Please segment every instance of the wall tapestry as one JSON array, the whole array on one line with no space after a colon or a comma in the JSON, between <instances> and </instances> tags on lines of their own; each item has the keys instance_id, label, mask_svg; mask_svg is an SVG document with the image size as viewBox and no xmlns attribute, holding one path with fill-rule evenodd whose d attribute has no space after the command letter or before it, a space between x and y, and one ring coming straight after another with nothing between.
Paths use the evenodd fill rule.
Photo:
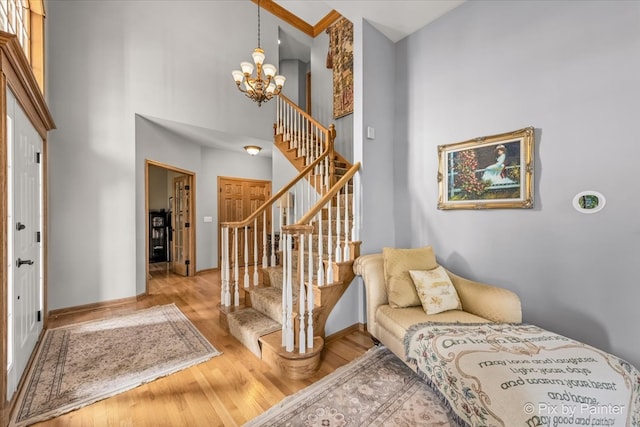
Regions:
<instances>
[{"instance_id":1,"label":"wall tapestry","mask_svg":"<svg viewBox=\"0 0 640 427\"><path fill-rule=\"evenodd\" d=\"M326 30L329 35L329 54L327 60L327 67L333 69L333 111L334 119L353 113L353 24L347 19L343 17Z\"/></svg>"}]
</instances>

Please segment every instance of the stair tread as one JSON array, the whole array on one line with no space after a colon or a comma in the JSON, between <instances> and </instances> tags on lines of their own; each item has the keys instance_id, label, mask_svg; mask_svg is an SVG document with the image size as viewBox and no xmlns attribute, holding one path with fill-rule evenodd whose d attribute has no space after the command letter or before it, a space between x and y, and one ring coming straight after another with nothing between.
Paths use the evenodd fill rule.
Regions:
<instances>
[{"instance_id":1,"label":"stair tread","mask_svg":"<svg viewBox=\"0 0 640 427\"><path fill-rule=\"evenodd\" d=\"M261 349L259 341L260 337L271 333L281 328L281 324L268 317L256 310L249 307L229 313L227 318L231 335L237 339L259 358L261 358Z\"/></svg>"}]
</instances>

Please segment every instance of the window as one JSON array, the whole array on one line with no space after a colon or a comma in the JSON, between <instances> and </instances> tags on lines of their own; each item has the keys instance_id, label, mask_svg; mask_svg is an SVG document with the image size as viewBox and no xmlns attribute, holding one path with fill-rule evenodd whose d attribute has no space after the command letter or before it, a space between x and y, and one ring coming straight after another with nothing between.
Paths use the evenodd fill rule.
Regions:
<instances>
[{"instance_id":1,"label":"window","mask_svg":"<svg viewBox=\"0 0 640 427\"><path fill-rule=\"evenodd\" d=\"M44 94L44 7L43 0L0 0L0 30L15 34L32 68L37 81Z\"/></svg>"}]
</instances>

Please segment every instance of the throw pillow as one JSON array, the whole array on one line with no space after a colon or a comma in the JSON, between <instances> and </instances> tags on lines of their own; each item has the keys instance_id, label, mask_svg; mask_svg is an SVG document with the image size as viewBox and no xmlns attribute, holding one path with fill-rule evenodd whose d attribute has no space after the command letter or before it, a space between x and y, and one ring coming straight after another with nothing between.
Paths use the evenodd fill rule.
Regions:
<instances>
[{"instance_id":1,"label":"throw pillow","mask_svg":"<svg viewBox=\"0 0 640 427\"><path fill-rule=\"evenodd\" d=\"M412 249L383 248L383 262L385 277L385 281L389 304L393 308L398 308L416 306L420 306L421 302L418 296L409 272L411 270L430 270L437 267L436 259L431 246Z\"/></svg>"},{"instance_id":2,"label":"throw pillow","mask_svg":"<svg viewBox=\"0 0 640 427\"><path fill-rule=\"evenodd\" d=\"M434 314L450 310L458 309L462 308L457 292L446 271L443 267L440 266L434 269L426 271L421 271L411 270L410 274L417 291L418 296L427 315Z\"/></svg>"}]
</instances>

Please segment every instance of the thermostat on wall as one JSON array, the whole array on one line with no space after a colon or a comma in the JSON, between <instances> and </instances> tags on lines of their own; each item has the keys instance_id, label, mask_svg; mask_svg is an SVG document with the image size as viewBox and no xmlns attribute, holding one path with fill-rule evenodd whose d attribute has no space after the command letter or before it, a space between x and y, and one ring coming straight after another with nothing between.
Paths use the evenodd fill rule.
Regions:
<instances>
[{"instance_id":1,"label":"thermostat on wall","mask_svg":"<svg viewBox=\"0 0 640 427\"><path fill-rule=\"evenodd\" d=\"M603 209L606 201L604 196L600 193L596 191L584 191L577 194L573 199L573 206L578 212L590 214L591 213L595 213Z\"/></svg>"}]
</instances>

